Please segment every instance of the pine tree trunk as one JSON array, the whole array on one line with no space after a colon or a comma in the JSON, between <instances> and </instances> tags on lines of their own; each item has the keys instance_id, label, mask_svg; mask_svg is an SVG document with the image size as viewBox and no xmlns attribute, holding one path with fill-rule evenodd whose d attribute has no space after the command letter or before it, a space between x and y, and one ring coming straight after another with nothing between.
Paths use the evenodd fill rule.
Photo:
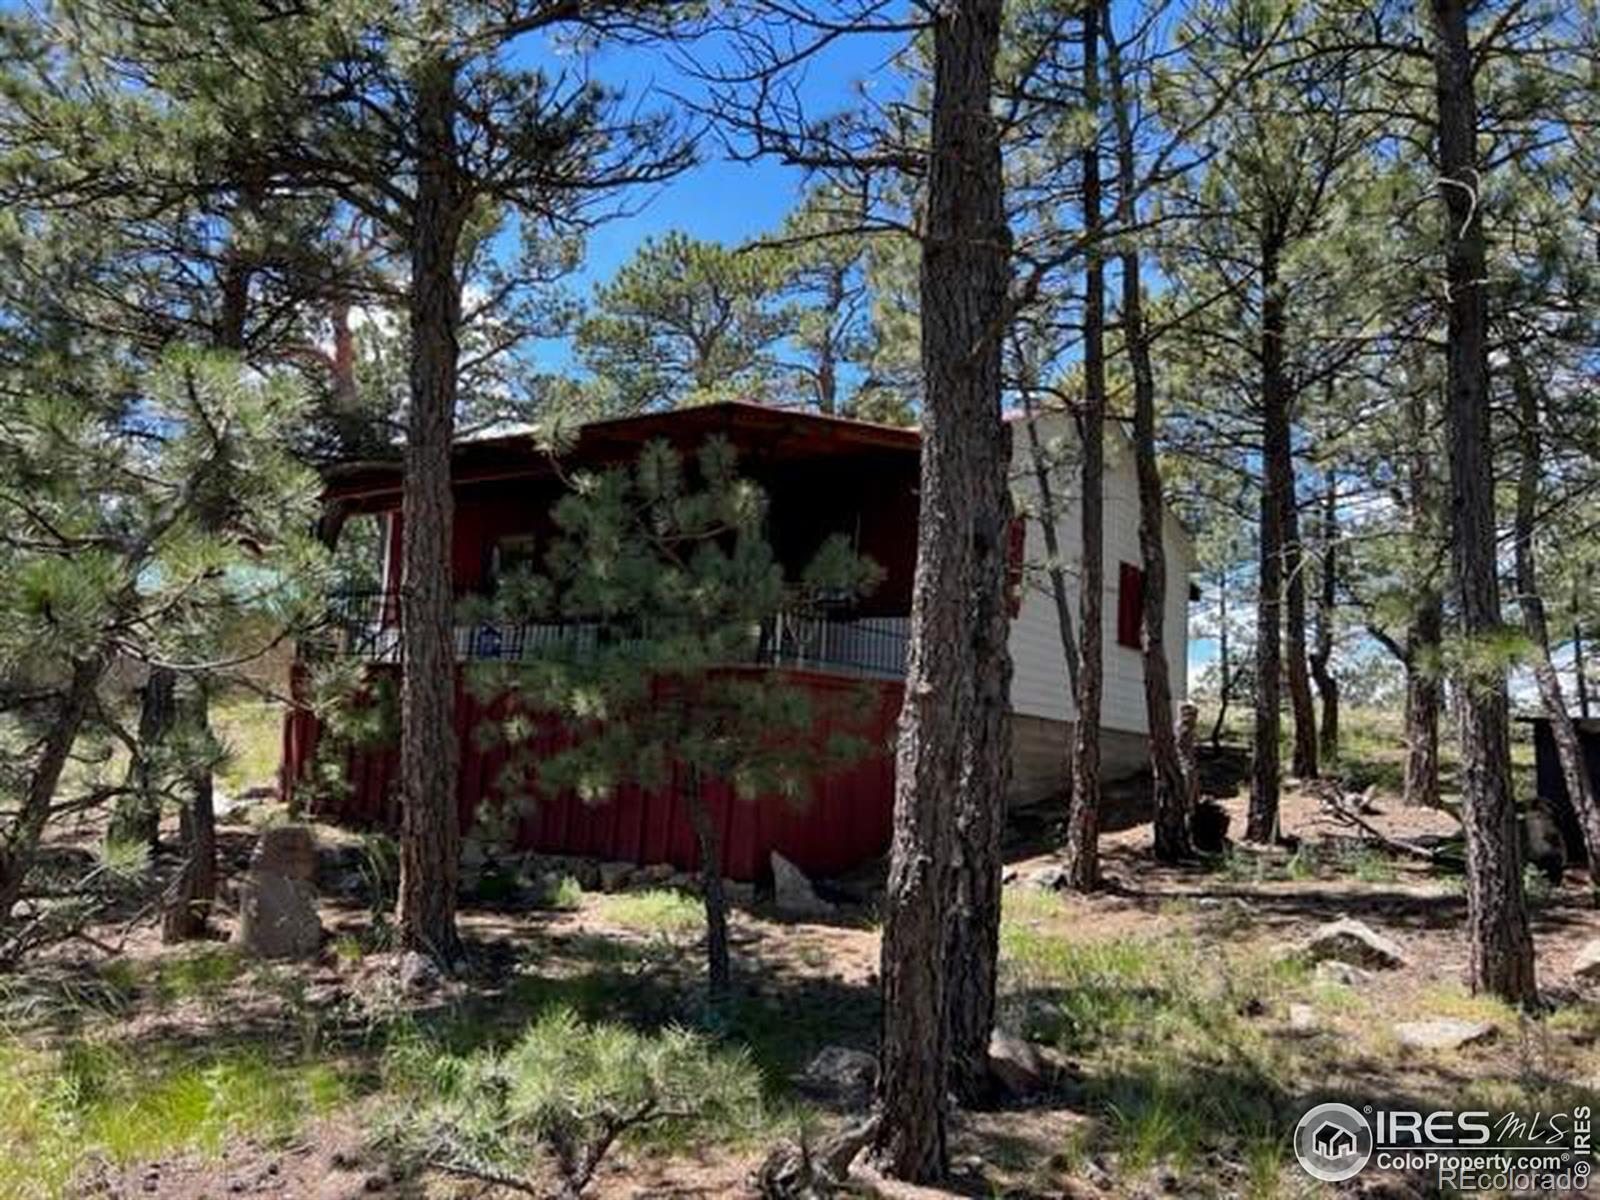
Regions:
<instances>
[{"instance_id":1,"label":"pine tree trunk","mask_svg":"<svg viewBox=\"0 0 1600 1200\"><path fill-rule=\"evenodd\" d=\"M1122 285L1122 326L1133 381L1134 403L1133 436L1139 499L1139 538L1142 574L1143 679L1152 780L1154 853L1158 860L1172 864L1192 855L1186 816L1186 783L1176 740L1165 632L1167 577L1164 492L1157 455L1154 370L1143 312L1141 268L1139 252L1130 248L1120 254ZM1126 93L1120 50L1108 9L1104 34L1117 144L1118 178L1118 221L1126 229L1135 225L1135 149L1129 98Z\"/></svg>"},{"instance_id":2,"label":"pine tree trunk","mask_svg":"<svg viewBox=\"0 0 1600 1200\"><path fill-rule=\"evenodd\" d=\"M1218 653L1219 685L1219 707L1209 735L1209 740L1213 753L1220 753L1220 743L1233 690L1233 674L1229 626L1228 601L1229 572L1226 568L1219 572L1218 585L1219 620ZM1237 560L1237 545L1230 545L1229 562Z\"/></svg>"},{"instance_id":3,"label":"pine tree trunk","mask_svg":"<svg viewBox=\"0 0 1600 1200\"><path fill-rule=\"evenodd\" d=\"M687 810L696 838L700 861L703 897L706 916L707 988L709 1006L713 1009L721 1008L731 995L731 973L727 908L721 869L722 851L720 834L704 799L702 781L698 772L686 771L687 778L681 798Z\"/></svg>"},{"instance_id":4,"label":"pine tree trunk","mask_svg":"<svg viewBox=\"0 0 1600 1200\"><path fill-rule=\"evenodd\" d=\"M884 1020L873 1154L889 1175L916 1183L938 1179L947 1169L946 1117L950 1039L947 978L954 806L974 768L978 747L967 737L979 696L994 686L996 667L976 657L994 649L989 631L971 623L971 599L1004 581L978 578L974 546L997 532L987 524L993 513L977 502L993 484L982 475L1004 460L1005 433L1000 420L1000 346L1009 268L998 133L990 108L1001 15L1000 0L955 0L932 16L933 98L921 280L922 364L926 384L921 462L921 495L907 677L896 750L896 796L882 950Z\"/></svg>"},{"instance_id":5,"label":"pine tree trunk","mask_svg":"<svg viewBox=\"0 0 1600 1200\"><path fill-rule=\"evenodd\" d=\"M1320 759L1330 764L1338 758L1340 735L1340 697L1338 680L1330 668L1333 650L1335 615L1338 597L1337 516L1337 494L1334 480L1330 477L1323 498L1321 533L1321 563L1317 611L1315 648L1309 663L1321 702L1321 716L1318 726Z\"/></svg>"},{"instance_id":6,"label":"pine tree trunk","mask_svg":"<svg viewBox=\"0 0 1600 1200\"><path fill-rule=\"evenodd\" d=\"M105 839L110 843L146 846L153 857L158 847L161 810L161 785L155 761L175 719L175 671L165 667L151 667L141 692L140 715L137 731L137 747L126 773L124 786L132 790L116 802Z\"/></svg>"},{"instance_id":7,"label":"pine tree trunk","mask_svg":"<svg viewBox=\"0 0 1600 1200\"><path fill-rule=\"evenodd\" d=\"M192 766L188 773L189 802L180 810L180 841L184 854L182 864L163 903L162 941L168 943L204 937L215 896L216 882L216 847L214 785L208 746L211 736L209 717L209 698L202 683L190 701L190 718L198 741L208 750L204 761Z\"/></svg>"},{"instance_id":8,"label":"pine tree trunk","mask_svg":"<svg viewBox=\"0 0 1600 1200\"><path fill-rule=\"evenodd\" d=\"M1573 609L1575 615L1571 633L1573 649L1574 672L1580 717L1586 720L1591 716L1590 694L1586 658L1585 633L1581 617L1583 602L1582 593L1575 590ZM1592 567L1587 572L1590 592L1593 592L1594 574Z\"/></svg>"},{"instance_id":9,"label":"pine tree trunk","mask_svg":"<svg viewBox=\"0 0 1600 1200\"><path fill-rule=\"evenodd\" d=\"M1104 264L1099 239L1102 227L1099 163L1099 81L1098 46L1101 3L1086 4L1082 14L1082 50L1086 105L1095 131L1083 151L1083 197L1086 250L1083 371L1084 393L1079 422L1081 449L1081 554L1079 608L1080 661L1064 869L1072 889L1088 893L1099 885L1098 847L1101 759L1101 707L1103 685L1104 506L1104 432L1106 389L1104 358Z\"/></svg>"},{"instance_id":10,"label":"pine tree trunk","mask_svg":"<svg viewBox=\"0 0 1600 1200\"><path fill-rule=\"evenodd\" d=\"M459 197L455 194L454 69L439 57L423 63L418 71L415 102L419 169L411 232L410 395L402 502L403 527L401 628L402 656L400 787L402 802L400 849L399 926L403 945L447 963L456 959L459 947L455 921L460 825L456 799L457 741L454 725L455 672L450 547L453 519L451 459L456 399L460 297L456 261L461 219Z\"/></svg>"},{"instance_id":11,"label":"pine tree trunk","mask_svg":"<svg viewBox=\"0 0 1600 1200\"><path fill-rule=\"evenodd\" d=\"M1037 417L1031 390L1025 386L1021 391L1024 421L1040 507L1039 518L1047 559L1047 571L1067 673L1068 687L1076 694L1079 676L1078 644L1074 628L1067 577L1059 539L1061 512L1056 498L1051 474L1053 465L1038 432Z\"/></svg>"},{"instance_id":12,"label":"pine tree trunk","mask_svg":"<svg viewBox=\"0 0 1600 1200\"><path fill-rule=\"evenodd\" d=\"M1496 566L1496 532L1489 391L1487 374L1486 245L1477 190L1483 181L1476 159L1477 118L1466 0L1433 0L1440 184L1447 249L1447 422L1452 498L1452 557L1464 639L1478 645L1503 633ZM1458 688L1463 779L1463 824L1466 840L1469 933L1472 985L1513 1003L1531 1005L1537 1001L1534 955L1523 894L1519 834L1511 780L1508 701L1504 667L1496 663L1468 669Z\"/></svg>"},{"instance_id":13,"label":"pine tree trunk","mask_svg":"<svg viewBox=\"0 0 1600 1200\"><path fill-rule=\"evenodd\" d=\"M1278 279L1280 246L1271 236L1262 245L1260 268L1262 287L1261 374L1263 425L1263 483L1260 508L1259 589L1257 605L1256 680L1251 796L1246 829L1246 840L1261 843L1275 842L1279 835L1280 755L1282 649L1281 644L1286 497L1292 489L1290 434L1283 362L1285 317Z\"/></svg>"},{"instance_id":14,"label":"pine tree trunk","mask_svg":"<svg viewBox=\"0 0 1600 1200\"><path fill-rule=\"evenodd\" d=\"M97 654L74 664L71 678L59 707L42 742L40 756L30 776L20 808L0 838L0 929L9 923L46 826L62 774L106 668L105 656Z\"/></svg>"},{"instance_id":15,"label":"pine tree trunk","mask_svg":"<svg viewBox=\"0 0 1600 1200\"><path fill-rule=\"evenodd\" d=\"M1307 639L1307 591L1305 581L1305 563L1292 453L1287 468L1287 487L1283 519L1286 604L1285 639L1286 672L1293 723L1291 770L1297 779L1316 779L1319 771L1315 707L1308 664Z\"/></svg>"},{"instance_id":16,"label":"pine tree trunk","mask_svg":"<svg viewBox=\"0 0 1600 1200\"><path fill-rule=\"evenodd\" d=\"M1008 437L990 437L973 447L976 471L969 519L973 527L974 577L968 621L975 668L973 710L963 729L961 787L956 795L951 897L946 974L951 1091L965 1101L979 1100L989 1088L988 1051L995 1015L1003 866L1002 845L1005 800L1011 772L1009 618L1006 591L1011 510Z\"/></svg>"},{"instance_id":17,"label":"pine tree trunk","mask_svg":"<svg viewBox=\"0 0 1600 1200\"><path fill-rule=\"evenodd\" d=\"M180 811L179 842L184 859L164 903L162 937L168 943L205 936L215 894L217 873L215 819L209 712L209 694L203 677L195 681L188 719L203 757L197 762L186 764L189 804ZM242 358L246 343L246 330L253 270L247 258L230 245L226 253L220 286L221 300L214 338L220 350ZM245 197L248 207L259 205L260 195L248 190Z\"/></svg>"},{"instance_id":18,"label":"pine tree trunk","mask_svg":"<svg viewBox=\"0 0 1600 1200\"><path fill-rule=\"evenodd\" d=\"M1442 600L1436 592L1428 591L1418 597L1407 636L1405 733L1407 749L1405 764L1404 799L1406 805L1435 808L1440 804L1439 753L1439 720L1442 698L1437 665L1443 630Z\"/></svg>"},{"instance_id":19,"label":"pine tree trunk","mask_svg":"<svg viewBox=\"0 0 1600 1200\"><path fill-rule=\"evenodd\" d=\"M1538 581L1535 537L1541 466L1540 405L1538 392L1530 375L1521 349L1514 337L1509 340L1512 378L1519 408L1519 465L1514 534L1518 603L1525 631L1532 646L1532 667L1541 702L1550 725L1565 786L1582 831L1592 884L1600 889L1600 800L1590 779L1577 729L1567 709L1562 681L1550 654L1548 619Z\"/></svg>"},{"instance_id":20,"label":"pine tree trunk","mask_svg":"<svg viewBox=\"0 0 1600 1200\"><path fill-rule=\"evenodd\" d=\"M1406 430L1411 446L1407 471L1412 549L1413 597L1403 656L1406 672L1406 745L1404 796L1406 805L1436 808L1440 803L1439 756L1439 718L1443 699L1439 677L1444 618L1442 597L1436 580L1441 500L1438 493L1430 427L1428 391L1418 388L1408 397Z\"/></svg>"}]
</instances>

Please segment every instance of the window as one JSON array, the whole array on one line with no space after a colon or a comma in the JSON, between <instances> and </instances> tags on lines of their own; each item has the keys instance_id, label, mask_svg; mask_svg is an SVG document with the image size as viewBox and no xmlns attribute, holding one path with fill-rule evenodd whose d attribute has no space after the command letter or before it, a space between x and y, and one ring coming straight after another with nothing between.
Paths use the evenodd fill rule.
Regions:
<instances>
[{"instance_id":1,"label":"window","mask_svg":"<svg viewBox=\"0 0 1600 1200\"><path fill-rule=\"evenodd\" d=\"M1016 619L1021 610L1025 569L1026 540L1027 530L1025 517L1018 515L1013 517L1008 528L1006 593L1009 616Z\"/></svg>"},{"instance_id":2,"label":"window","mask_svg":"<svg viewBox=\"0 0 1600 1200\"><path fill-rule=\"evenodd\" d=\"M1117 614L1117 641L1120 646L1139 650L1142 645L1141 631L1143 610L1144 574L1141 569L1128 563L1119 563L1119 584Z\"/></svg>"}]
</instances>

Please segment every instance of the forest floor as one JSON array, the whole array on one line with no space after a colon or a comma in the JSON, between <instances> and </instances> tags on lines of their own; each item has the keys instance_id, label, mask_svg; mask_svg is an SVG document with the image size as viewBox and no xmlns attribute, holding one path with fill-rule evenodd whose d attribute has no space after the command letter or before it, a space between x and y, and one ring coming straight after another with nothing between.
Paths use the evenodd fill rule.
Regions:
<instances>
[{"instance_id":1,"label":"forest floor","mask_svg":"<svg viewBox=\"0 0 1600 1200\"><path fill-rule=\"evenodd\" d=\"M434 1110L441 1087L557 1007L654 1037L679 1024L711 1029L733 1085L749 1075L757 1101L713 1124L662 1127L621 1141L587 1193L598 1197L743 1195L768 1149L803 1128L813 1137L848 1120L855 1099L807 1092L795 1078L824 1046L871 1052L877 1031L878 924L871 899L824 922L783 921L762 901L733 914L738 999L709 1022L703 1005L699 899L662 888L603 895L564 886L548 906L469 907L463 919L471 961L464 976L403 989L370 907L352 898L324 897L325 952L311 964L261 964L243 960L224 943L162 948L148 922L99 926L0 982L0 1200L42 1197L462 1197L513 1193L405 1165L391 1153L394 1129ZM1577 950L1600 931L1582 876L1530 892L1545 1012L1535 1020L1468 992L1462 881L1354 838L1307 790L1287 789L1281 824L1297 849L1235 850L1202 868L1155 865L1135 807L1112 808L1103 845L1105 888L1093 897L1064 896L1035 882L1053 860L1023 839L1009 857L1002 934L1002 1026L1042 1046L1054 1080L1042 1093L958 1116L953 1133L957 1194L1036 1196L1291 1196L1332 1194L1300 1172L1288 1139L1302 1111L1329 1098L1388 1107L1561 1111L1600 1090L1600 997L1582 992L1570 972ZM1405 965L1338 978L1295 953L1312 929L1351 915L1399 944ZM1462 1049L1425 1051L1402 1047L1397 1022L1462 1017L1492 1028ZM1387 836L1419 840L1456 831L1448 814L1407 810L1380 790L1370 822ZM1368 1170L1338 1191L1375 1197L1435 1194L1426 1182ZM263 810L234 810L221 831L229 871L241 869ZM1223 799L1241 830L1244 797ZM527 1176L538 1189L549 1181L534 1162ZM324 829L320 837L359 846L349 835Z\"/></svg>"}]
</instances>

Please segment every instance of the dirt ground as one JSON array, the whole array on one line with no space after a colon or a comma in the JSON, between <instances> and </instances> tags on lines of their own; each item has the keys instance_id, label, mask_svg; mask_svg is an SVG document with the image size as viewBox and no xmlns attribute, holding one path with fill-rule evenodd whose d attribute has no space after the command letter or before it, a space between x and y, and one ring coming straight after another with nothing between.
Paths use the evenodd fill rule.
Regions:
<instances>
[{"instance_id":1,"label":"dirt ground","mask_svg":"<svg viewBox=\"0 0 1600 1200\"><path fill-rule=\"evenodd\" d=\"M1059 1072L1052 1088L956 1118L952 1146L959 1195L1130 1196L1322 1195L1283 1153L1283 1132L1310 1103L1347 1094L1444 1105L1464 1096L1500 1105L1593 1097L1600 1082L1600 1005L1572 977L1573 958L1600 928L1579 873L1532 904L1540 983L1549 1011L1536 1021L1469 993L1462 887L1424 862L1366 846L1310 792L1287 790L1282 831L1300 849L1235 850L1222 866L1168 868L1149 858L1147 828L1112 816L1103 843L1105 888L1089 898L1043 891L1034 880L1053 860L1023 840L1008 863L1001 1020L1050 1049ZM163 1051L245 1039L270 1047L315 1039L356 1081L334 1106L270 1140L231 1129L214 1146L137 1161L92 1160L75 1171L69 1194L111 1197L461 1197L511 1194L468 1181L397 1172L368 1135L399 1101L375 1083L349 1014L384 984L394 956L356 949L372 918L359 901L324 899L327 949L316 963L242 972L153 1003L144 987L112 1017L44 1015L15 1036L46 1044L65 1027ZM572 1003L589 1016L654 1026L695 1017L701 960L692 921L585 892L571 911L469 909L462 924L474 951L469 975L415 1002L421 1010L468 1009L482 1025L513 1029L546 1003ZM871 900L824 924L781 920L761 901L732 919L741 1008L726 1036L748 1046L779 1107L826 1131L850 1118L846 1106L796 1098L788 1081L822 1045L872 1050L877 1028L878 931ZM624 1145L607 1161L590 1193L600 1197L744 1195L768 1145L711 1139L688 1149ZM1338 986L1295 964L1295 949L1317 925L1342 916L1357 918L1400 944L1405 965ZM1494 1027L1485 1044L1435 1054L1399 1048L1392 1024L1429 1016L1464 1016ZM1368 820L1387 837L1426 844L1458 829L1449 814L1406 809L1380 796ZM149 928L100 928L93 936L103 946L118 939L131 970L157 972L189 951L161 947ZM104 977L108 961L96 946L75 942L39 967L40 988ZM1343 1192L1373 1196L1430 1195L1425 1181L1367 1176ZM241 869L253 832L238 822L224 828L224 860ZM1217 1112L1242 1114L1225 1129L1194 1128L1188 1112ZM1223 800L1242 830L1245 799Z\"/></svg>"}]
</instances>

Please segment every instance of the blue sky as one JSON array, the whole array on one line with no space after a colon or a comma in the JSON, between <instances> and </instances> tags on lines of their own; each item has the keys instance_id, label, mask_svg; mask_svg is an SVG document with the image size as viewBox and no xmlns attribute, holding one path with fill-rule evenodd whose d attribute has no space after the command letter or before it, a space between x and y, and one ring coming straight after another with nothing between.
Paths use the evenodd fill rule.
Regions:
<instances>
[{"instance_id":1,"label":"blue sky","mask_svg":"<svg viewBox=\"0 0 1600 1200\"><path fill-rule=\"evenodd\" d=\"M587 299L595 284L611 277L648 237L679 229L695 238L735 244L777 229L806 187L806 173L769 159L750 162L732 161L716 138L708 135L702 143L701 161L669 182L631 195L626 204L633 212L600 225L589 235L584 261L571 282L575 292ZM802 90L812 118L823 116L851 104L859 86L869 86L884 72L887 59L899 46L900 39L874 36L842 39L808 69ZM628 48L599 53L592 64L595 76L611 86L623 88L629 102L672 107L675 93L699 96L701 87L660 50ZM1207 638L1189 641L1190 680L1219 654L1215 640ZM560 64L541 47L527 46L525 62L542 61L549 69ZM569 349L564 343L542 342L539 354L563 360Z\"/></svg>"},{"instance_id":2,"label":"blue sky","mask_svg":"<svg viewBox=\"0 0 1600 1200\"><path fill-rule=\"evenodd\" d=\"M573 283L586 296L595 282L610 278L648 236L675 229L697 238L735 244L775 229L796 203L805 188L805 173L770 159L748 162L731 161L718 137L709 134L702 139L699 164L666 183L628 196L626 205L639 211L604 224L589 235L587 256ZM838 39L795 76L810 119L831 115L854 104L858 90L886 77L885 63L905 43L902 36L865 35ZM704 98L705 87L683 68L681 59L661 48L623 47L600 51L585 64L595 79L624 93L624 107L677 110L682 96L696 103ZM569 64L542 43L530 42L518 46L513 60L554 70ZM726 58L709 45L695 48L699 60L713 67Z\"/></svg>"}]
</instances>

